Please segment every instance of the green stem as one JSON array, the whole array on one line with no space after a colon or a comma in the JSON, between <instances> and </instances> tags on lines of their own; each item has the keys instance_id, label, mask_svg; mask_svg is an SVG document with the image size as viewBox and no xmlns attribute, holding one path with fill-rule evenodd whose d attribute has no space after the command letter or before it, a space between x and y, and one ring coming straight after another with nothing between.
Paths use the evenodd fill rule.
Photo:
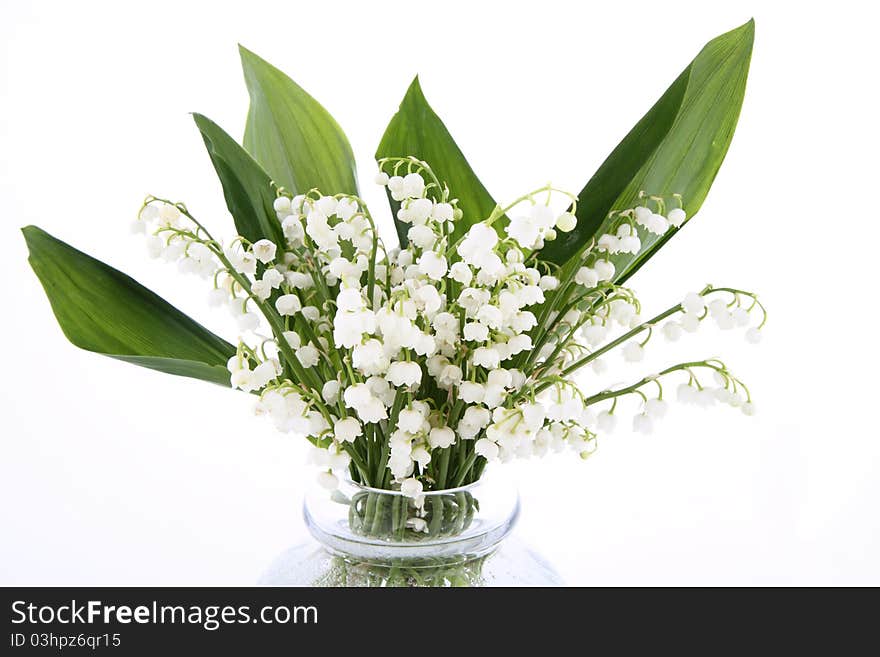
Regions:
<instances>
[{"instance_id":1,"label":"green stem","mask_svg":"<svg viewBox=\"0 0 880 657\"><path fill-rule=\"evenodd\" d=\"M654 375L645 377L633 384L620 389L603 391L589 397L585 398L584 403L585 407L603 401L620 397L627 394L637 392L639 388L652 382L658 378L677 371L687 370L692 367L704 367L720 372L726 372L725 367L712 364L709 360L704 361L693 361L677 364L669 367Z\"/></svg>"},{"instance_id":2,"label":"green stem","mask_svg":"<svg viewBox=\"0 0 880 657\"><path fill-rule=\"evenodd\" d=\"M577 370L657 323L670 316L682 310L681 304L677 304L636 327L600 348L594 351L561 370L560 375L565 376ZM544 382L534 390L534 394L538 394L552 384L552 382ZM524 393L525 389L517 394L516 399L519 399Z\"/></svg>"}]
</instances>

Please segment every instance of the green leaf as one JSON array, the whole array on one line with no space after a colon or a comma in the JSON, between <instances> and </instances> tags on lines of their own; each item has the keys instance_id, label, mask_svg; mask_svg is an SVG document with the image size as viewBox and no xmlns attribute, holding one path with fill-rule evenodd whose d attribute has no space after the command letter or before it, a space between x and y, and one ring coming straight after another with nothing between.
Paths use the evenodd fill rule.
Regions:
<instances>
[{"instance_id":1,"label":"green leaf","mask_svg":"<svg viewBox=\"0 0 880 657\"><path fill-rule=\"evenodd\" d=\"M452 242L465 233L472 224L489 217L497 204L479 180L443 123L428 103L416 77L411 84L396 113L390 122L377 149L376 158L413 156L428 163L441 182L447 183L453 197L458 198L463 217L456 225L452 238ZM406 233L409 226L396 220L399 205L389 197L395 218L395 223L401 244L406 245Z\"/></svg>"},{"instance_id":2,"label":"green leaf","mask_svg":"<svg viewBox=\"0 0 880 657\"><path fill-rule=\"evenodd\" d=\"M285 74L240 45L240 54L250 101L243 143L245 148L270 175L275 182L293 194L306 193L314 187L329 195L343 193L357 195L355 160L348 139L338 124L322 106Z\"/></svg>"},{"instance_id":3,"label":"green leaf","mask_svg":"<svg viewBox=\"0 0 880 657\"><path fill-rule=\"evenodd\" d=\"M228 386L230 381L225 362L236 352L235 347L211 332L123 273L81 252L34 226L28 226L22 229L30 253L29 262L42 284L59 324L69 340L80 348L167 373L199 379Z\"/></svg>"},{"instance_id":4,"label":"green leaf","mask_svg":"<svg viewBox=\"0 0 880 657\"><path fill-rule=\"evenodd\" d=\"M282 229L273 207L275 195L269 176L251 156L231 137L216 124L203 115L194 114L193 118L202 135L205 145L222 185L227 206L234 220L238 234L253 242L266 238L281 246L285 243Z\"/></svg>"},{"instance_id":5,"label":"green leaf","mask_svg":"<svg viewBox=\"0 0 880 657\"><path fill-rule=\"evenodd\" d=\"M559 233L556 240L548 243L542 252L542 257L560 264L565 263L595 236L601 235L608 224L607 213L636 205L640 191L658 195L681 194L689 219L699 210L728 150L738 119L744 95L754 37L754 21L749 22L710 41L610 155L580 193L577 207L578 227L570 233ZM673 227L663 236L647 235L642 238L642 249L637 256L619 255L612 258L617 271L616 282L625 281L677 231Z\"/></svg>"}]
</instances>

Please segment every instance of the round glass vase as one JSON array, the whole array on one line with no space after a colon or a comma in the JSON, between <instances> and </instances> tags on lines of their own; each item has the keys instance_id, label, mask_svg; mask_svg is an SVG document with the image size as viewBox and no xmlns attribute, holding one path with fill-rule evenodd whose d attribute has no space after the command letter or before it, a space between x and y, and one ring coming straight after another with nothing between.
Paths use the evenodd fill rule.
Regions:
<instances>
[{"instance_id":1,"label":"round glass vase","mask_svg":"<svg viewBox=\"0 0 880 657\"><path fill-rule=\"evenodd\" d=\"M520 506L516 489L505 480L491 477L460 488L426 492L418 498L409 498L399 492L366 487L344 480L337 490L329 491L316 487L306 495L303 512L308 529L316 540L288 550L275 561L261 579L261 584L343 587L401 586L406 587L493 586L556 586L562 583L555 571L538 555L510 535L518 517Z\"/></svg>"}]
</instances>

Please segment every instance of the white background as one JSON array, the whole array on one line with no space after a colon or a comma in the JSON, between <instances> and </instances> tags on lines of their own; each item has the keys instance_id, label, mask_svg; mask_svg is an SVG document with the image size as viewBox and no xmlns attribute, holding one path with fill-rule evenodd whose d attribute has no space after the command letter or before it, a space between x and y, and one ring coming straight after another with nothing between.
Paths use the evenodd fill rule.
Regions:
<instances>
[{"instance_id":1,"label":"white background","mask_svg":"<svg viewBox=\"0 0 880 657\"><path fill-rule=\"evenodd\" d=\"M756 16L757 34L746 101L730 153L699 216L631 281L649 312L662 309L708 281L758 290L772 314L762 345L746 346L741 333L708 329L671 347L658 340L643 364L614 370L617 380L635 379L663 363L720 354L751 386L761 412L753 419L727 408L675 407L653 436L633 435L627 427L601 439L598 455L585 463L567 456L512 465L525 502L519 533L545 554L571 584L880 584L880 441L876 427L876 319L877 49L870 3L710 3L654 2L576 3L543 1L539 3L332 3L3 3L0 13L0 189L3 245L0 507L0 584L252 584L275 555L303 538L300 498L313 479L301 441L276 434L268 423L250 416L250 398L209 384L166 376L77 350L66 342L31 271L18 227L32 222L128 273L227 338L236 337L226 315L208 310L201 282L151 260L126 227L146 192L182 199L213 227L232 228L212 168L187 111L204 112L239 137L248 105L235 46L239 41L286 71L323 103L347 131L358 158L366 198L391 230L387 204L371 181L374 148L413 75L419 72L426 94L491 192L502 201L549 180L577 192L611 149L709 39Z\"/></svg>"}]
</instances>

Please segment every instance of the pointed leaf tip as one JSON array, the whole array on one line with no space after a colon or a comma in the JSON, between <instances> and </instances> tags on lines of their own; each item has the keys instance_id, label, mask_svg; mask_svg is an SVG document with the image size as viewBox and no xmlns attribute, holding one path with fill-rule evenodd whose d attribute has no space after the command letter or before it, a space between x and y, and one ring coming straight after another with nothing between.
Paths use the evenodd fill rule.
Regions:
<instances>
[{"instance_id":1,"label":"pointed leaf tip","mask_svg":"<svg viewBox=\"0 0 880 657\"><path fill-rule=\"evenodd\" d=\"M574 231L560 236L544 248L544 256L559 264L569 263L591 238L600 236L609 227L608 212L630 207L637 202L640 191L663 196L681 193L687 214L690 218L698 211L723 161L735 130L744 96L754 36L754 20L750 21L709 41L648 112L611 153L579 194L577 211L578 225ZM612 258L617 272L615 282L622 283L649 259L678 229L671 229L662 237L646 234L642 240L642 251L637 255L617 255Z\"/></svg>"},{"instance_id":2,"label":"pointed leaf tip","mask_svg":"<svg viewBox=\"0 0 880 657\"><path fill-rule=\"evenodd\" d=\"M413 156L428 163L440 180L448 184L453 196L459 199L459 207L463 212L463 219L456 222L452 240L456 239L465 233L470 225L488 217L497 205L472 169L444 124L428 102L421 87L418 74L410 84L396 112L389 123L375 154L376 158ZM400 205L389 196L398 236L402 245L406 244L408 226L395 218Z\"/></svg>"},{"instance_id":3,"label":"pointed leaf tip","mask_svg":"<svg viewBox=\"0 0 880 657\"><path fill-rule=\"evenodd\" d=\"M256 59L264 62L258 55L240 43L238 45L239 55L242 60L249 59Z\"/></svg>"},{"instance_id":4,"label":"pointed leaf tip","mask_svg":"<svg viewBox=\"0 0 880 657\"><path fill-rule=\"evenodd\" d=\"M35 226L27 226L22 229L29 252L28 260L44 289L59 324L69 341L80 348L167 373L199 379L229 386L229 377L225 367L226 360L235 352L235 347L202 326L127 275L72 247Z\"/></svg>"},{"instance_id":5,"label":"pointed leaf tip","mask_svg":"<svg viewBox=\"0 0 880 657\"><path fill-rule=\"evenodd\" d=\"M315 187L326 194L346 193L357 195L355 160L349 141L339 125L326 109L287 75L257 55L240 46L242 65L250 102L243 142L244 147L267 172L275 182L293 194L304 193Z\"/></svg>"},{"instance_id":6,"label":"pointed leaf tip","mask_svg":"<svg viewBox=\"0 0 880 657\"><path fill-rule=\"evenodd\" d=\"M401 102L401 104L408 102L418 101L427 106L428 104L422 88L418 74L413 79L408 87L405 95Z\"/></svg>"},{"instance_id":7,"label":"pointed leaf tip","mask_svg":"<svg viewBox=\"0 0 880 657\"><path fill-rule=\"evenodd\" d=\"M193 119L203 138L205 145L221 184L228 209L234 220L237 233L252 242L267 238L278 244L284 244L283 233L273 207L275 196L270 177L248 153L230 136L206 116L194 112Z\"/></svg>"}]
</instances>

